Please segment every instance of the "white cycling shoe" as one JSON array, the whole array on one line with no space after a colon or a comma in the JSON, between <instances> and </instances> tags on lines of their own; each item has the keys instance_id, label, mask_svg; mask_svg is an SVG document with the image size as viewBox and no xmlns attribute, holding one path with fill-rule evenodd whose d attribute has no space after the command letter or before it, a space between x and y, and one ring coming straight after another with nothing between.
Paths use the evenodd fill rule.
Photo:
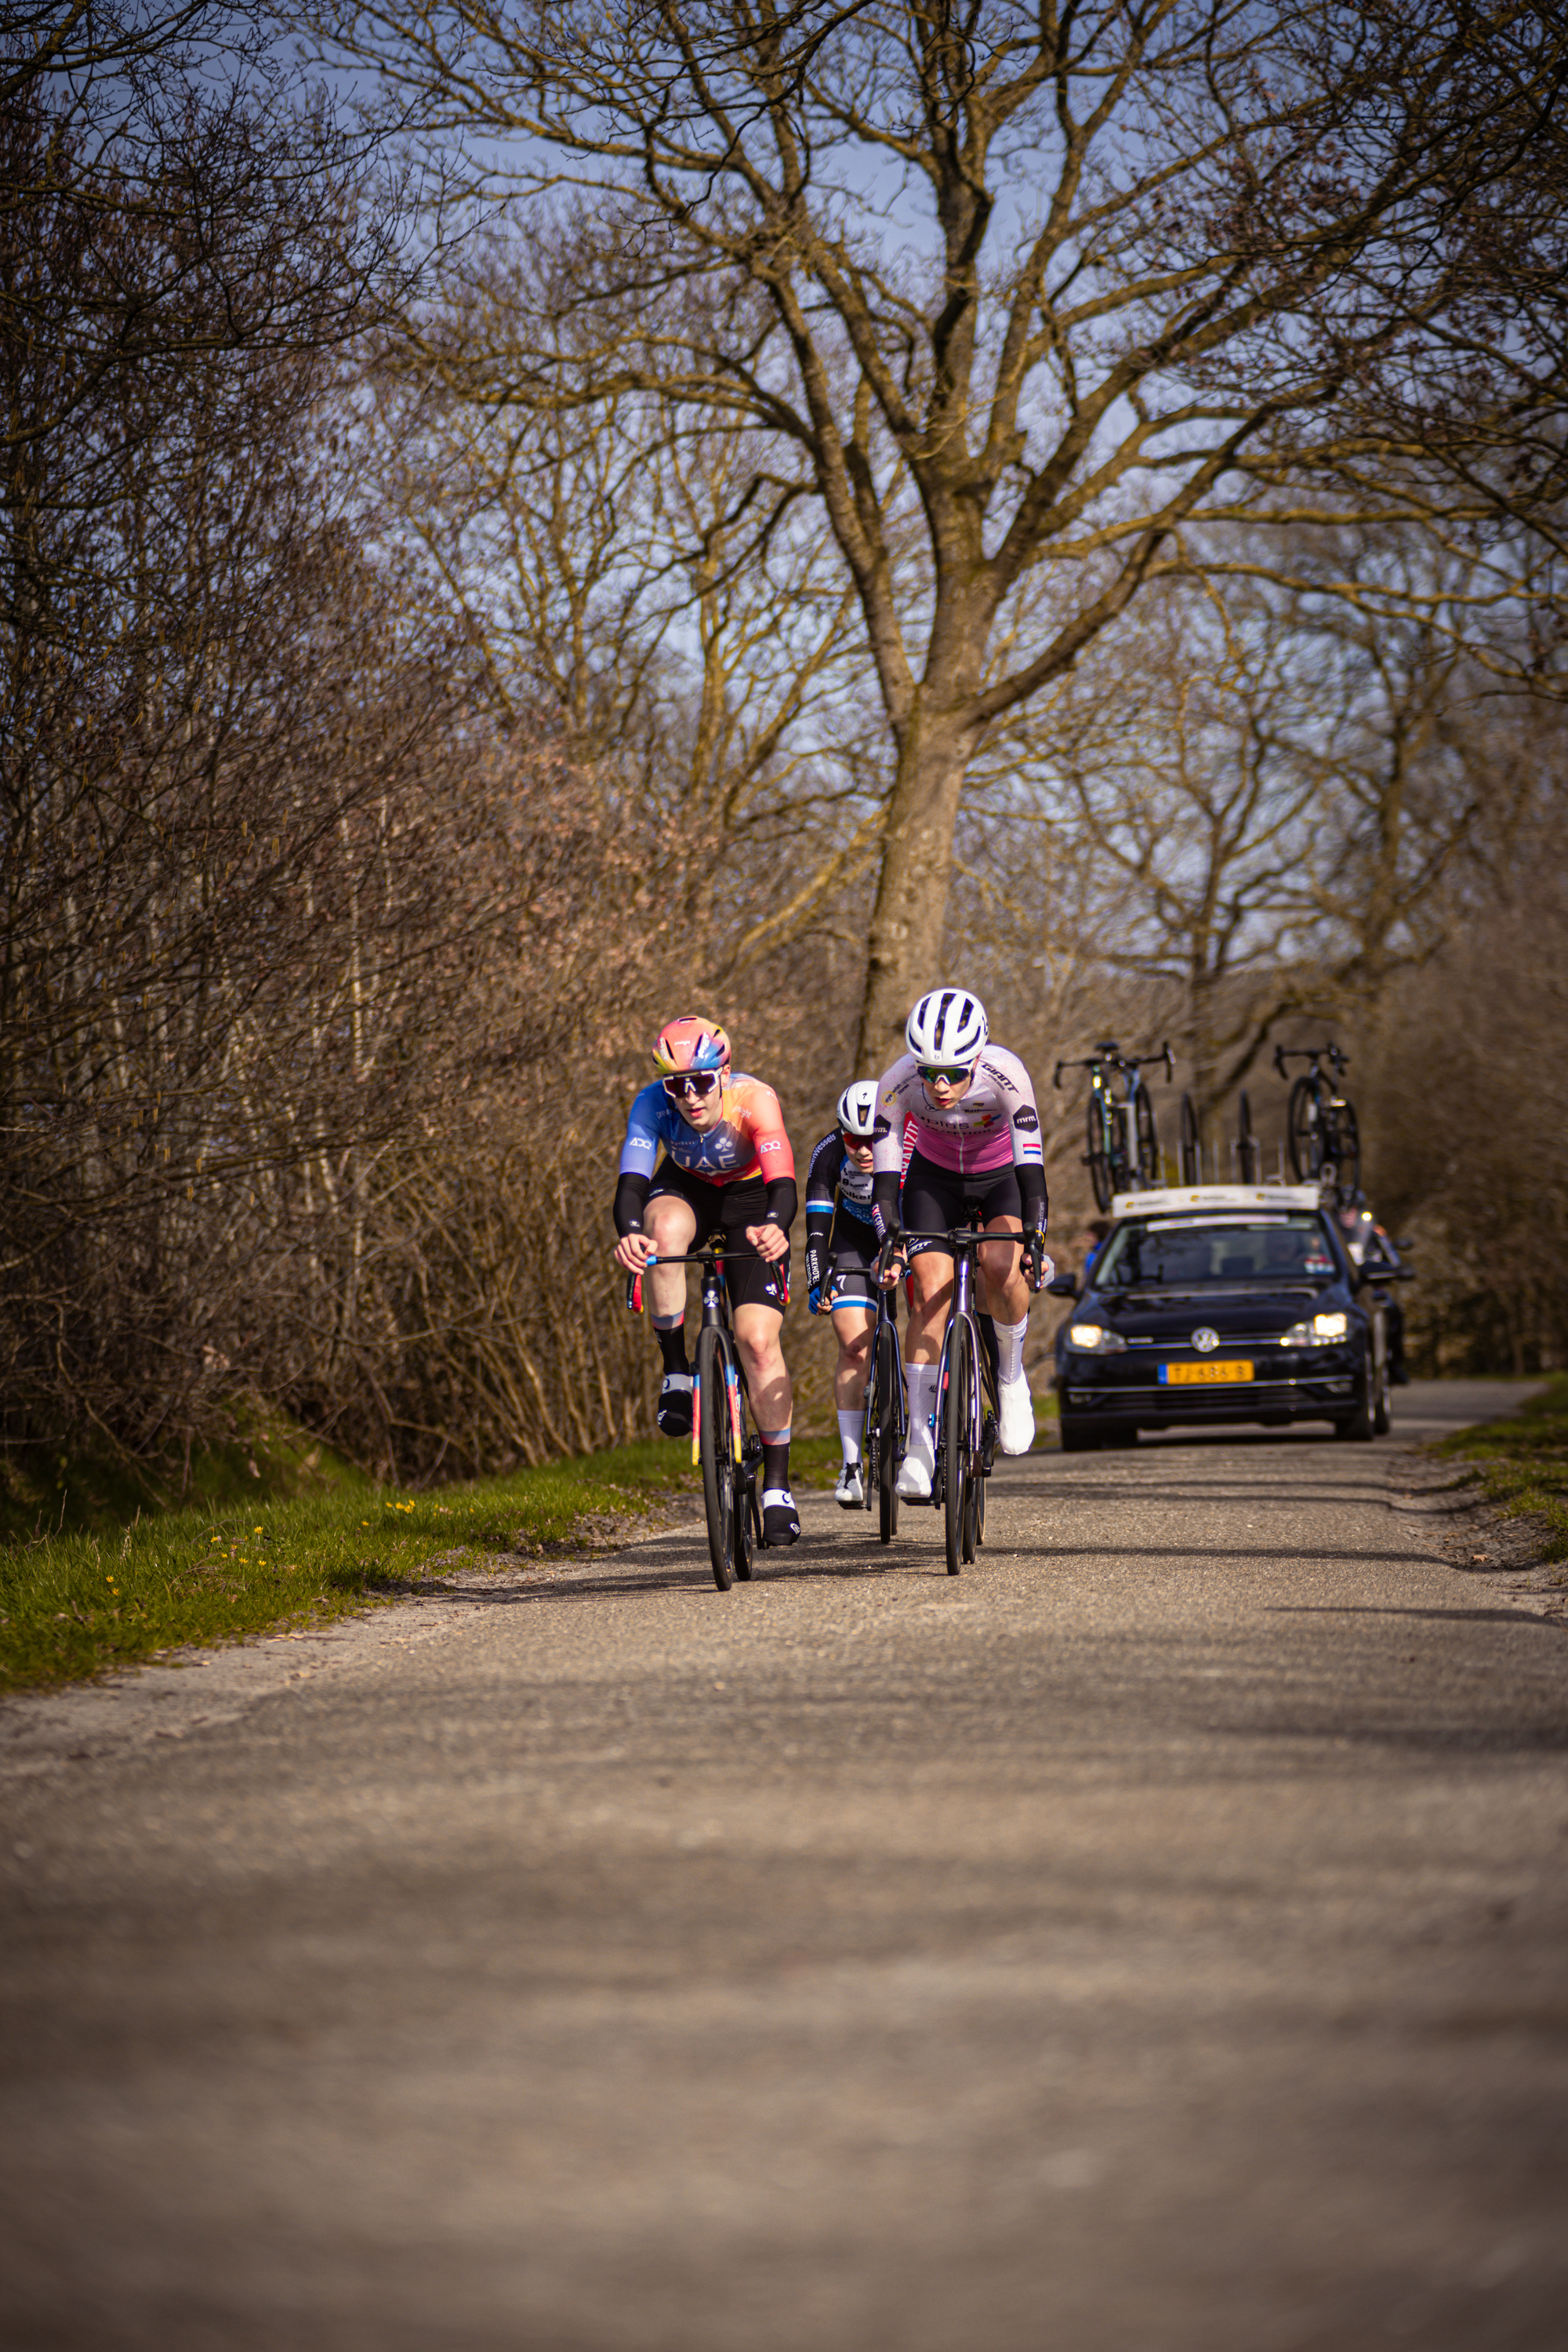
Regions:
<instances>
[{"instance_id":1,"label":"white cycling shoe","mask_svg":"<svg viewBox=\"0 0 1568 2352\"><path fill-rule=\"evenodd\" d=\"M919 1502L931 1500L934 1458L930 1431L922 1427L910 1430L907 1450L898 1475L897 1493L900 1499Z\"/></svg>"},{"instance_id":2,"label":"white cycling shoe","mask_svg":"<svg viewBox=\"0 0 1568 2352\"><path fill-rule=\"evenodd\" d=\"M841 1507L850 1509L862 1507L865 1500L862 1465L858 1461L852 1463L843 1462L834 1496Z\"/></svg>"},{"instance_id":3,"label":"white cycling shoe","mask_svg":"<svg viewBox=\"0 0 1568 2352\"><path fill-rule=\"evenodd\" d=\"M1006 1455L1025 1454L1030 1450L1036 1434L1036 1417L1026 1377L1021 1373L1014 1380L998 1383L998 1441L1000 1451Z\"/></svg>"}]
</instances>

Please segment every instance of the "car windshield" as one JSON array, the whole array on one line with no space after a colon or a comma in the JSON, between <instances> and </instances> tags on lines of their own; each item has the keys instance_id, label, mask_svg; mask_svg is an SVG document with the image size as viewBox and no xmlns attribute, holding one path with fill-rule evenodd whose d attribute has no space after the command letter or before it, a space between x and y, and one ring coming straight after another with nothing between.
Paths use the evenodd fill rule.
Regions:
<instances>
[{"instance_id":1,"label":"car windshield","mask_svg":"<svg viewBox=\"0 0 1568 2352\"><path fill-rule=\"evenodd\" d=\"M1127 1220L1117 1228L1093 1268L1094 1286L1100 1290L1148 1286L1184 1287L1237 1279L1325 1279L1337 1270L1318 1219L1310 1213L1248 1218Z\"/></svg>"}]
</instances>

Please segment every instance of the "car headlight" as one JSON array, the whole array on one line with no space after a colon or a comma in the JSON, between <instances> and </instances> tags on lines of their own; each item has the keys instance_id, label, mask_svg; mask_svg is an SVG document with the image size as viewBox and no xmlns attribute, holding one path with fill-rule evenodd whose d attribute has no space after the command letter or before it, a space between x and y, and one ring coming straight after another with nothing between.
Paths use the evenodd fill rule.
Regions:
<instances>
[{"instance_id":1,"label":"car headlight","mask_svg":"<svg viewBox=\"0 0 1568 2352\"><path fill-rule=\"evenodd\" d=\"M1121 1334L1097 1323L1079 1322L1069 1325L1068 1338L1071 1347L1084 1352L1107 1353L1125 1349L1127 1342Z\"/></svg>"},{"instance_id":2,"label":"car headlight","mask_svg":"<svg viewBox=\"0 0 1568 2352\"><path fill-rule=\"evenodd\" d=\"M1310 1346L1329 1344L1345 1339L1349 1328L1349 1318L1343 1311L1319 1313L1310 1320L1303 1320L1291 1327L1280 1339L1279 1344L1285 1346Z\"/></svg>"}]
</instances>

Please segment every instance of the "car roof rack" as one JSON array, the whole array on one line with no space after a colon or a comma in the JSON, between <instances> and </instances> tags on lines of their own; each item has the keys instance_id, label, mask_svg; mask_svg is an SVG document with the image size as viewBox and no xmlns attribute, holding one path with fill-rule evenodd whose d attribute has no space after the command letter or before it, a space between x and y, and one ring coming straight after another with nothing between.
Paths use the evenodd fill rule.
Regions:
<instances>
[{"instance_id":1,"label":"car roof rack","mask_svg":"<svg viewBox=\"0 0 1568 2352\"><path fill-rule=\"evenodd\" d=\"M1318 1184L1287 1185L1276 1181L1258 1185L1223 1184L1157 1188L1115 1194L1110 1207L1114 1218L1207 1210L1237 1211L1263 1209L1317 1210L1323 1205L1322 1190Z\"/></svg>"}]
</instances>

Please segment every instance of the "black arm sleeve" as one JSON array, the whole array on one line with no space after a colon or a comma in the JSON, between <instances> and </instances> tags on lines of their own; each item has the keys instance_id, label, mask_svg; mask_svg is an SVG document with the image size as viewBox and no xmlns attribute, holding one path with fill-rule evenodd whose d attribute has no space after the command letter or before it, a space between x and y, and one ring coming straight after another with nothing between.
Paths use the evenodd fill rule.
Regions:
<instances>
[{"instance_id":1,"label":"black arm sleeve","mask_svg":"<svg viewBox=\"0 0 1568 2352\"><path fill-rule=\"evenodd\" d=\"M877 1172L873 1177L872 1191L873 1207L881 1219L880 1230L886 1235L900 1226L900 1202L901 1181L898 1171Z\"/></svg>"},{"instance_id":2,"label":"black arm sleeve","mask_svg":"<svg viewBox=\"0 0 1568 2352\"><path fill-rule=\"evenodd\" d=\"M1048 1213L1048 1197L1043 1170L1030 1164L1017 1167L1016 1171L1021 1204L1022 1222L1026 1232L1046 1229Z\"/></svg>"},{"instance_id":3,"label":"black arm sleeve","mask_svg":"<svg viewBox=\"0 0 1568 2352\"><path fill-rule=\"evenodd\" d=\"M779 1224L787 1234L796 1213L798 1198L795 1181L793 1177L781 1177L767 1182L764 1216Z\"/></svg>"},{"instance_id":4,"label":"black arm sleeve","mask_svg":"<svg viewBox=\"0 0 1568 2352\"><path fill-rule=\"evenodd\" d=\"M618 1236L643 1230L643 1214L650 1187L648 1176L624 1171L618 1178L613 1210L614 1221Z\"/></svg>"}]
</instances>

